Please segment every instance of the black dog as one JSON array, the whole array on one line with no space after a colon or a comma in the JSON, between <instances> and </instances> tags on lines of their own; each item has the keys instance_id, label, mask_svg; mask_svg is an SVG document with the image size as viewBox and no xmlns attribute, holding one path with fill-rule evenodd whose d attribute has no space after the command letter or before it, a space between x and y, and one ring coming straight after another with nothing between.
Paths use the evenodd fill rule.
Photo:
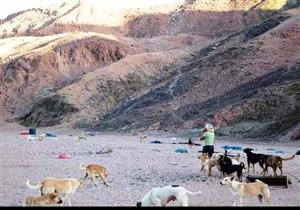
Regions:
<instances>
[{"instance_id":1,"label":"black dog","mask_svg":"<svg viewBox=\"0 0 300 210\"><path fill-rule=\"evenodd\" d=\"M243 162L242 162L238 165L225 164L227 163L223 161L225 160L219 159L218 162L220 166L221 170L223 174L224 177L225 174L229 175L235 172L237 173L238 180L242 182L242 173L244 168L245 170L245 166Z\"/></svg>"},{"instance_id":2,"label":"black dog","mask_svg":"<svg viewBox=\"0 0 300 210\"><path fill-rule=\"evenodd\" d=\"M219 158L219 160L223 162L224 164L228 165L232 165L232 161L227 155L227 151L226 149L224 155L221 155Z\"/></svg>"},{"instance_id":3,"label":"black dog","mask_svg":"<svg viewBox=\"0 0 300 210\"><path fill-rule=\"evenodd\" d=\"M242 151L245 153L246 153L247 157L248 170L248 174L249 174L250 166L250 162L253 166L253 173L255 173L255 169L254 166L256 163L260 163L259 164L262 169L264 169L264 164L265 160L271 155L260 154L252 153L253 148L247 148Z\"/></svg>"}]
</instances>

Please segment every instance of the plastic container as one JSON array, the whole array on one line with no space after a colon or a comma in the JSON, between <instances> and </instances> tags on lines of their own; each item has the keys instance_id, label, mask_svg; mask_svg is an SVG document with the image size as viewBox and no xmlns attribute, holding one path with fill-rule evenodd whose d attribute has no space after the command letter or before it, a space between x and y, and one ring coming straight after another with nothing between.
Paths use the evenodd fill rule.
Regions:
<instances>
[{"instance_id":1,"label":"plastic container","mask_svg":"<svg viewBox=\"0 0 300 210\"><path fill-rule=\"evenodd\" d=\"M36 135L36 128L29 128L29 133L27 134L34 136Z\"/></svg>"},{"instance_id":2,"label":"plastic container","mask_svg":"<svg viewBox=\"0 0 300 210\"><path fill-rule=\"evenodd\" d=\"M70 159L71 157L69 154L65 153L60 153L58 157L60 159Z\"/></svg>"}]
</instances>

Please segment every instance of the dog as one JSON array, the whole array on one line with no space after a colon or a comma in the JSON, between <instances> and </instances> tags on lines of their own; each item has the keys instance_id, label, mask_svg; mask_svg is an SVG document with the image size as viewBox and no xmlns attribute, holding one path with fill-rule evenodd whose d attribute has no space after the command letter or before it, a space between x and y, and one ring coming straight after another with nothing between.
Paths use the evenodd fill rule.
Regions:
<instances>
[{"instance_id":1,"label":"dog","mask_svg":"<svg viewBox=\"0 0 300 210\"><path fill-rule=\"evenodd\" d=\"M238 165L240 162L241 155L239 153L231 160L235 160L233 162L236 160L238 162L236 163L232 163Z\"/></svg>"},{"instance_id":2,"label":"dog","mask_svg":"<svg viewBox=\"0 0 300 210\"><path fill-rule=\"evenodd\" d=\"M142 140L147 138L147 134L143 133L139 133L139 136L140 142L144 142L144 140Z\"/></svg>"},{"instance_id":3,"label":"dog","mask_svg":"<svg viewBox=\"0 0 300 210\"><path fill-rule=\"evenodd\" d=\"M220 158L218 161L218 163L220 166L222 172L223 178L225 174L230 175L235 172L237 173L237 178L238 176L239 181L242 181L242 177L243 169L245 169L245 166L243 162L242 162L238 165L234 165L226 163L225 159Z\"/></svg>"},{"instance_id":4,"label":"dog","mask_svg":"<svg viewBox=\"0 0 300 210\"><path fill-rule=\"evenodd\" d=\"M47 194L39 196L29 196L27 197L25 202L25 206L46 206L58 204L62 204L63 202L60 198L57 193L49 193L51 194Z\"/></svg>"},{"instance_id":5,"label":"dog","mask_svg":"<svg viewBox=\"0 0 300 210\"><path fill-rule=\"evenodd\" d=\"M264 183L259 180L255 180L255 182L251 183L238 182L232 177L226 177L219 183L222 185L227 185L230 189L234 196L234 201L233 206L235 206L239 199L239 203L241 207L244 196L258 196L259 201L261 205L263 205L262 200L264 198L267 204L270 205L270 191L267 184Z\"/></svg>"},{"instance_id":6,"label":"dog","mask_svg":"<svg viewBox=\"0 0 300 210\"><path fill-rule=\"evenodd\" d=\"M57 193L63 201L61 205L62 205L62 207L67 199L70 207L71 205L71 197L78 189L79 188L83 188L83 180L74 178L66 178L62 179L58 178L50 178L50 177L42 180L39 184L33 185L30 184L29 180L26 181L26 185L31 189L38 189L40 190L40 194L43 195L51 193Z\"/></svg>"},{"instance_id":7,"label":"dog","mask_svg":"<svg viewBox=\"0 0 300 210\"><path fill-rule=\"evenodd\" d=\"M43 134L39 136L38 137L38 141L43 142L46 136Z\"/></svg>"},{"instance_id":8,"label":"dog","mask_svg":"<svg viewBox=\"0 0 300 210\"><path fill-rule=\"evenodd\" d=\"M85 137L81 135L79 136L77 136L75 140L76 143L80 143L81 141L86 140L86 137Z\"/></svg>"},{"instance_id":9,"label":"dog","mask_svg":"<svg viewBox=\"0 0 300 210\"><path fill-rule=\"evenodd\" d=\"M109 186L107 182L108 182L107 178L108 176L107 169L104 167L100 165L96 164L92 164L85 166L82 162L80 165L80 169L85 171L84 172L85 174L83 179L85 179L89 177L91 180L91 186L92 188L95 184L95 180L96 178L100 178L107 187Z\"/></svg>"},{"instance_id":10,"label":"dog","mask_svg":"<svg viewBox=\"0 0 300 210\"><path fill-rule=\"evenodd\" d=\"M277 168L279 168L281 172L281 177L282 175L282 166L283 168L282 161L284 161L291 160L295 158L295 155L292 156L288 158L283 158L279 156L276 156L272 155L268 157L267 157L264 162L264 168L261 174L261 175L265 176L266 173L268 169L268 167L271 167L273 170L273 175L276 176L277 176L277 172L276 174Z\"/></svg>"},{"instance_id":11,"label":"dog","mask_svg":"<svg viewBox=\"0 0 300 210\"><path fill-rule=\"evenodd\" d=\"M137 208L138 207L145 206L166 206L170 201L174 201L177 200L181 206L188 206L188 194L194 195L201 194L203 193L201 191L195 192L191 192L184 188L184 187L177 185L168 185L168 186L153 188L145 195L141 201L136 203Z\"/></svg>"},{"instance_id":12,"label":"dog","mask_svg":"<svg viewBox=\"0 0 300 210\"><path fill-rule=\"evenodd\" d=\"M263 169L264 169L264 165L265 159L269 157L271 155L259 154L261 153L255 154L257 153L252 153L253 148L246 148L242 151L245 153L246 153L247 157L248 171L248 175L250 171L250 164L252 164L253 168L253 173L255 173L255 164L258 163L259 163L259 166Z\"/></svg>"},{"instance_id":13,"label":"dog","mask_svg":"<svg viewBox=\"0 0 300 210\"><path fill-rule=\"evenodd\" d=\"M202 153L202 155L198 156L198 159L202 161L202 165L201 170L202 172L204 168L205 174L207 174L207 176L211 176L211 172L212 168L217 167L220 173L221 173L221 169L219 165L218 161L221 155L222 154L218 154L213 158L209 158L209 157L208 153Z\"/></svg>"}]
</instances>

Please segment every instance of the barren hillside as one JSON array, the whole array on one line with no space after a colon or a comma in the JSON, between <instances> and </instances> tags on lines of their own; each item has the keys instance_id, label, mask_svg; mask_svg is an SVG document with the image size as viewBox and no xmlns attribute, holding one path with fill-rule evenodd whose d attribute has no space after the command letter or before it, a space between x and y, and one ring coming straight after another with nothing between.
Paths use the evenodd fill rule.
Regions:
<instances>
[{"instance_id":1,"label":"barren hillside","mask_svg":"<svg viewBox=\"0 0 300 210\"><path fill-rule=\"evenodd\" d=\"M39 8L23 11L10 15L0 23L0 105L0 111L6 122L16 121L27 126L49 126L61 124L79 128L108 131L123 131L194 128L207 121L212 121L218 128L218 135L240 135L247 137L288 135L293 136L300 118L299 113L299 47L300 30L299 1L279 0L210 0L189 0L147 8L121 8L113 7L109 4L96 4L91 1L76 0L64 2L47 8Z\"/></svg>"}]
</instances>

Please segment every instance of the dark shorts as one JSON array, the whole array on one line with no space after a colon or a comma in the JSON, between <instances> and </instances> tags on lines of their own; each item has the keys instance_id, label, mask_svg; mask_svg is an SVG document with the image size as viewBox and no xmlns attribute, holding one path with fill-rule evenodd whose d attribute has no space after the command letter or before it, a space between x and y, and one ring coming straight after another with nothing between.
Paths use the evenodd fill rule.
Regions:
<instances>
[{"instance_id":1,"label":"dark shorts","mask_svg":"<svg viewBox=\"0 0 300 210\"><path fill-rule=\"evenodd\" d=\"M214 152L214 146L212 145L207 145L203 146L202 154L203 153L208 153L209 157L213 157L212 156Z\"/></svg>"}]
</instances>

